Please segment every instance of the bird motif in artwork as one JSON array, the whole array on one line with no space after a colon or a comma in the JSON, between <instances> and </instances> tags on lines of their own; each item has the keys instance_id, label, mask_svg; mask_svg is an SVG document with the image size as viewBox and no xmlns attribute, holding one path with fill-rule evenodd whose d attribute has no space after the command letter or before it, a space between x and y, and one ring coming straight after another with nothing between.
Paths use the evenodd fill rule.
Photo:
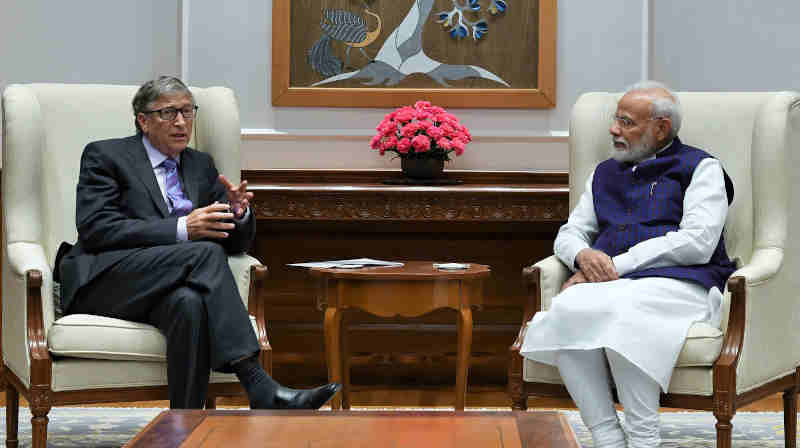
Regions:
<instances>
[{"instance_id":1,"label":"bird motif in artwork","mask_svg":"<svg viewBox=\"0 0 800 448\"><path fill-rule=\"evenodd\" d=\"M308 52L308 61L314 70L325 76L331 76L341 73L343 68L341 60L331 53L330 40L340 41L346 46L344 67L348 67L351 48L357 48L367 59L371 59L364 49L379 38L382 27L382 21L379 15L369 10L364 2L364 13L373 17L378 21L375 30L368 31L365 19L358 15L342 9L323 9L324 17L320 25L323 35L312 47Z\"/></svg>"}]
</instances>

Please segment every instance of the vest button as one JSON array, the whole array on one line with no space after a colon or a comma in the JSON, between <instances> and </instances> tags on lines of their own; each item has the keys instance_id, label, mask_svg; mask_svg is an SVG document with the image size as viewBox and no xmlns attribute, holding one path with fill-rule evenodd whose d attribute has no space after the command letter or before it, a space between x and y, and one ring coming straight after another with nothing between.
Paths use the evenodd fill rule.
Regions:
<instances>
[{"instance_id":1,"label":"vest button","mask_svg":"<svg viewBox=\"0 0 800 448\"><path fill-rule=\"evenodd\" d=\"M618 226L618 230L623 231L626 229L626 225L623 224Z\"/></svg>"}]
</instances>

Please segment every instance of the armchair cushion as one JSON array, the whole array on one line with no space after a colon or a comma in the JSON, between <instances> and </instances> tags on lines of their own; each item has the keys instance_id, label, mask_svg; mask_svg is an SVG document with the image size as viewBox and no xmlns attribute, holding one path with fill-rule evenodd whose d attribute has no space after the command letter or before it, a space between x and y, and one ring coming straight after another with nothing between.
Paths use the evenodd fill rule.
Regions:
<instances>
[{"instance_id":1,"label":"armchair cushion","mask_svg":"<svg viewBox=\"0 0 800 448\"><path fill-rule=\"evenodd\" d=\"M101 316L82 314L70 314L55 321L48 335L48 347L52 354L66 357L91 359L137 361L166 362L166 339L156 327L146 324ZM251 324L258 335L255 317L250 314Z\"/></svg>"}]
</instances>

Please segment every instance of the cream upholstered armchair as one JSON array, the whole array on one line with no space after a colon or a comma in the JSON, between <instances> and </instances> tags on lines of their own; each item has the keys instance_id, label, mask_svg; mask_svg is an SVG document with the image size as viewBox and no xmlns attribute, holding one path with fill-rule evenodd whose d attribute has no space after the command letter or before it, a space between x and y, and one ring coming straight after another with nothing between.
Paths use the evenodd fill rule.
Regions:
<instances>
[{"instance_id":1,"label":"cream upholstered armchair","mask_svg":"<svg viewBox=\"0 0 800 448\"><path fill-rule=\"evenodd\" d=\"M49 409L54 405L167 399L166 340L154 326L91 315L58 316L54 304L53 263L60 241L74 242L77 238L75 219L76 187L82 150L89 141L131 135L135 132L131 102L137 86L31 84L8 86L3 94L3 123L2 208L4 220L2 274L2 360L0 380L4 380L7 400L7 442L14 447L17 438L18 394L22 393L31 405L34 447L45 447ZM226 88L191 88L199 108L191 147L213 154L219 171L236 183L240 177L240 129L238 108L233 92ZM261 347L261 362L267 371L271 371L271 350L267 341L262 304L258 300L267 269L252 257L243 254L229 257L229 261ZM213 409L216 396L244 394L234 375L213 372L206 406Z\"/></svg>"},{"instance_id":2,"label":"cream upholstered armchair","mask_svg":"<svg viewBox=\"0 0 800 448\"><path fill-rule=\"evenodd\" d=\"M662 406L713 411L717 419L717 447L731 446L731 420L737 408L777 392L783 392L786 446L795 447L800 357L800 296L800 238L791 238L787 232L800 224L800 195L790 193L800 182L792 167L796 167L800 127L800 94L793 92L769 93L764 92L704 93L678 93L683 112L683 121L679 136L684 143L705 149L720 160L734 182L735 196L726 222L725 239L728 252L739 268L727 283L721 329L700 322L693 325L680 355L667 393L662 396ZM511 348L508 391L515 409L526 409L528 396L568 396L556 368L521 358L519 352L528 323L537 311L546 310L570 272L554 255L522 270L528 292L523 324L517 340ZM608 157L610 145L609 126L621 93L590 93L581 96L574 107L570 125L569 203L572 210L583 191L585 181L597 164Z\"/></svg>"}]
</instances>

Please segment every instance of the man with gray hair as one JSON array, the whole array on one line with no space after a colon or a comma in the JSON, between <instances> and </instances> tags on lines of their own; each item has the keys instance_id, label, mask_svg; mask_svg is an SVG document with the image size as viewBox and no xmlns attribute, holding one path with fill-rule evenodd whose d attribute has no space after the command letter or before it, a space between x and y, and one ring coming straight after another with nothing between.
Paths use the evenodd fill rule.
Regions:
<instances>
[{"instance_id":1,"label":"man with gray hair","mask_svg":"<svg viewBox=\"0 0 800 448\"><path fill-rule=\"evenodd\" d=\"M668 389L672 373L690 325L703 321L719 326L721 301L725 284L735 267L726 254L722 233L733 191L733 185L718 160L702 150L683 144L677 136L682 121L678 99L665 85L648 80L630 87L619 101L611 126L611 158L599 164L586 182L585 191L555 239L554 252L574 273L553 299L551 309L536 314L528 326L521 352L526 358L556 366L593 437L595 447L658 447L660 443L658 411L660 392ZM624 407L627 432L619 424L612 397L612 382Z\"/></svg>"},{"instance_id":2,"label":"man with gray hair","mask_svg":"<svg viewBox=\"0 0 800 448\"><path fill-rule=\"evenodd\" d=\"M255 236L255 221L248 205L254 194L247 191L247 181L235 185L217 172L211 156L187 147L198 108L189 89L176 77L161 77L143 84L132 100L136 136L89 143L83 151L77 190L76 221L79 240L56 265L62 284L62 307L67 314L80 313L93 314L152 324L166 336L169 399L171 408L203 408L211 370L235 373L246 390L252 409L318 409L342 387L333 383L315 389L297 390L281 386L264 371L257 359L259 346L227 261L228 254L245 252Z\"/></svg>"}]
</instances>

